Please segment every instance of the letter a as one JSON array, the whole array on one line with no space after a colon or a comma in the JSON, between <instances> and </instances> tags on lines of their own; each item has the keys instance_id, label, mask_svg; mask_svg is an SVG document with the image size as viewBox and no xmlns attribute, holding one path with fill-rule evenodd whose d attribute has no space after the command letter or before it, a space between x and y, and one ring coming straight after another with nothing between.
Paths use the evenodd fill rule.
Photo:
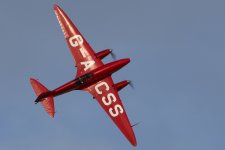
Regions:
<instances>
[{"instance_id":1,"label":"letter a","mask_svg":"<svg viewBox=\"0 0 225 150\"><path fill-rule=\"evenodd\" d=\"M84 62L80 62L82 63L80 64L85 66L84 71L86 71L90 68L95 64L95 61L88 61Z\"/></svg>"}]
</instances>

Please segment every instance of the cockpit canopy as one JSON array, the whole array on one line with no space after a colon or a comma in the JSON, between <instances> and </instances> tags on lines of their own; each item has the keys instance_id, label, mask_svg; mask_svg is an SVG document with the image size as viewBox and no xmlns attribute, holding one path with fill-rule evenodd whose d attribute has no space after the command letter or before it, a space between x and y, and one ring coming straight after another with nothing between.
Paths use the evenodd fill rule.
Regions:
<instances>
[{"instance_id":1,"label":"cockpit canopy","mask_svg":"<svg viewBox=\"0 0 225 150\"><path fill-rule=\"evenodd\" d=\"M86 74L81 76L77 78L75 84L78 85L82 84L88 81L93 75L93 73L88 73Z\"/></svg>"}]
</instances>

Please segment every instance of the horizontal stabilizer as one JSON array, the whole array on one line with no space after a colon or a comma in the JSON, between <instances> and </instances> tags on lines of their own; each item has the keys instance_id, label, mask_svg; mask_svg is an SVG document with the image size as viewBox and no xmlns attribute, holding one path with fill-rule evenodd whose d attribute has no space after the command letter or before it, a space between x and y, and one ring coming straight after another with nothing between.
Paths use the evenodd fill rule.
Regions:
<instances>
[{"instance_id":1,"label":"horizontal stabilizer","mask_svg":"<svg viewBox=\"0 0 225 150\"><path fill-rule=\"evenodd\" d=\"M48 97L41 99L41 103L45 110L49 115L50 117L54 118L55 111L54 104L54 100L53 96L48 96ZM31 78L30 81L31 84L37 96L39 96L44 93L49 92L49 91L46 87L36 80Z\"/></svg>"}]
</instances>

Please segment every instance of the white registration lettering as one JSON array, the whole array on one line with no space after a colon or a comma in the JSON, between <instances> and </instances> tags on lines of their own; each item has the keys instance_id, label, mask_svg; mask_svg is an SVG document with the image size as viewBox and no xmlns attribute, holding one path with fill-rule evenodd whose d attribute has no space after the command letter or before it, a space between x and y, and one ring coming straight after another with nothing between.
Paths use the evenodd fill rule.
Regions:
<instances>
[{"instance_id":1,"label":"white registration lettering","mask_svg":"<svg viewBox=\"0 0 225 150\"><path fill-rule=\"evenodd\" d=\"M69 38L69 44L73 47L78 47L79 50L83 58L86 58L86 55L87 51L83 45L82 45L84 41L81 35L75 35ZM84 65L84 71L86 71L90 68L95 64L95 61L94 60L81 62L80 61L81 65Z\"/></svg>"},{"instance_id":2,"label":"white registration lettering","mask_svg":"<svg viewBox=\"0 0 225 150\"><path fill-rule=\"evenodd\" d=\"M107 83L105 82L101 82L99 83L95 86L95 89L98 94L102 94L102 91L99 90L99 86L100 87L104 85L107 92L109 89L109 87Z\"/></svg>"},{"instance_id":3,"label":"white registration lettering","mask_svg":"<svg viewBox=\"0 0 225 150\"><path fill-rule=\"evenodd\" d=\"M87 61L83 62L80 62L82 63L80 64L85 66L84 71L86 71L90 68L95 64L95 61Z\"/></svg>"},{"instance_id":4,"label":"white registration lettering","mask_svg":"<svg viewBox=\"0 0 225 150\"><path fill-rule=\"evenodd\" d=\"M69 42L72 47L77 47L80 43L80 45L83 44L83 37L82 39L81 35L74 35L74 36L69 38Z\"/></svg>"},{"instance_id":5,"label":"white registration lettering","mask_svg":"<svg viewBox=\"0 0 225 150\"><path fill-rule=\"evenodd\" d=\"M121 105L120 104L116 104L113 108L111 106L108 111L109 111L109 114L113 117L117 117L118 115L123 113L124 111ZM105 106L110 106L114 101L115 103L117 99L116 97L113 93L108 93L107 96L102 96L102 101ZM109 85L105 82L101 82L99 83L95 86L95 90L97 93L97 94L101 95L103 94L103 90L108 91L109 91ZM98 88L102 87L104 86L104 89L101 90Z\"/></svg>"},{"instance_id":6,"label":"white registration lettering","mask_svg":"<svg viewBox=\"0 0 225 150\"><path fill-rule=\"evenodd\" d=\"M86 57L85 51L87 50L81 47L80 50L79 48L81 55L82 53L83 58L87 58Z\"/></svg>"},{"instance_id":7,"label":"white registration lettering","mask_svg":"<svg viewBox=\"0 0 225 150\"><path fill-rule=\"evenodd\" d=\"M112 100L114 103L116 100L116 98L114 94L113 93L109 93L107 96L107 100L105 96L102 97L102 102L103 100L104 105L108 106L112 104Z\"/></svg>"},{"instance_id":8,"label":"white registration lettering","mask_svg":"<svg viewBox=\"0 0 225 150\"><path fill-rule=\"evenodd\" d=\"M109 109L109 112L112 117L117 117L119 114L120 112L122 114L124 111L121 105L118 104L114 106L114 109L112 108Z\"/></svg>"}]
</instances>

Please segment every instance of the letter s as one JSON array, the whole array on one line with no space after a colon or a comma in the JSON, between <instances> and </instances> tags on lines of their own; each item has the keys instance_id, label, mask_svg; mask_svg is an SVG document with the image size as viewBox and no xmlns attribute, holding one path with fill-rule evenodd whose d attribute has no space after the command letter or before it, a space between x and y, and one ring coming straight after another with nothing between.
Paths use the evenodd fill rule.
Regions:
<instances>
[{"instance_id":1,"label":"letter s","mask_svg":"<svg viewBox=\"0 0 225 150\"><path fill-rule=\"evenodd\" d=\"M107 106L111 105L112 101L115 102L116 100L116 98L114 94L113 93L109 93L107 96L108 101L106 101L106 97L104 95L102 98L102 102L105 103L103 104Z\"/></svg>"},{"instance_id":2,"label":"letter s","mask_svg":"<svg viewBox=\"0 0 225 150\"><path fill-rule=\"evenodd\" d=\"M117 117L119 114L120 112L122 114L124 111L121 105L118 104L114 106L114 109L112 108L109 109L109 112L112 117ZM115 110L115 112L112 111Z\"/></svg>"}]
</instances>

